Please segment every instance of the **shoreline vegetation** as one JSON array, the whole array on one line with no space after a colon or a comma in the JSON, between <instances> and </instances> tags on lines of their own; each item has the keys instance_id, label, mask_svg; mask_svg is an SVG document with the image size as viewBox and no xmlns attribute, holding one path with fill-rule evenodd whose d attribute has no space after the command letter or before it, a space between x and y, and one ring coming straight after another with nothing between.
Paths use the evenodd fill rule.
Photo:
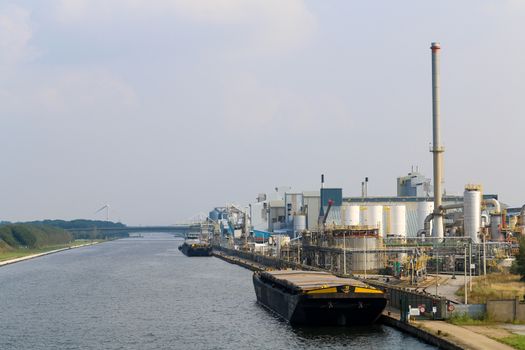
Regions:
<instances>
[{"instance_id":1,"label":"shoreline vegetation","mask_svg":"<svg viewBox=\"0 0 525 350\"><path fill-rule=\"evenodd\" d=\"M0 262L24 257L33 255L42 254L56 250L72 248L87 244L100 242L129 236L127 232L112 232L107 229L116 228L122 229L125 225L118 223L88 220L75 220L71 221L55 220L45 220L26 223L4 223L0 224ZM75 229L72 233L67 229ZM97 230L104 227L105 231Z\"/></svg>"}]
</instances>

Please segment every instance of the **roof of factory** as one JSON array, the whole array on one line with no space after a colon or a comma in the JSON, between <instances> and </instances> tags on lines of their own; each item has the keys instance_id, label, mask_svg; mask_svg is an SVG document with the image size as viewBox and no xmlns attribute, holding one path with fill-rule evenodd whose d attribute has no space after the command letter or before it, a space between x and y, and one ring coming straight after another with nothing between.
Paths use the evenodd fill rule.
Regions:
<instances>
[{"instance_id":1,"label":"roof of factory","mask_svg":"<svg viewBox=\"0 0 525 350\"><path fill-rule=\"evenodd\" d=\"M433 197L410 197L388 196L378 196L376 197L344 197L342 202L357 202L361 203L372 202L380 203L385 202L423 202L428 201L430 202L434 200ZM457 196L447 195L442 197L443 202L458 202L463 201L463 196ZM498 199L498 195L492 194L484 194L482 199Z\"/></svg>"}]
</instances>

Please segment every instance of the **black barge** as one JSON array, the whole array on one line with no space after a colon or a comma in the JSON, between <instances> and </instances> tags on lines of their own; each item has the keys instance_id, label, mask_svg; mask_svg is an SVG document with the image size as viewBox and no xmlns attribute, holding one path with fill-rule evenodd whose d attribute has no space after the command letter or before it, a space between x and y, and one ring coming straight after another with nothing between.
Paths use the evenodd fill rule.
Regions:
<instances>
[{"instance_id":1,"label":"black barge","mask_svg":"<svg viewBox=\"0 0 525 350\"><path fill-rule=\"evenodd\" d=\"M196 240L187 240L177 248L184 254L189 257L200 256L211 256L212 251L212 247L209 243Z\"/></svg>"},{"instance_id":2,"label":"black barge","mask_svg":"<svg viewBox=\"0 0 525 350\"><path fill-rule=\"evenodd\" d=\"M338 326L371 324L377 320L386 306L387 299L383 291L374 288L358 280L349 278L343 278L324 272L289 270L278 271L256 272L253 276L253 281L258 302L273 311L293 325L333 325Z\"/></svg>"}]
</instances>

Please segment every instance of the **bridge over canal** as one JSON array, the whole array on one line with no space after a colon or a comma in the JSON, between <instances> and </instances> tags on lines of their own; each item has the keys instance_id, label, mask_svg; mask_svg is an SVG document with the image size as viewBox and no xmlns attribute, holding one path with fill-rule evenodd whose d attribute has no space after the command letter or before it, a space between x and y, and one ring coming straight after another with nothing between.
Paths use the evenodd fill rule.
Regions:
<instances>
[{"instance_id":1,"label":"bridge over canal","mask_svg":"<svg viewBox=\"0 0 525 350\"><path fill-rule=\"evenodd\" d=\"M91 232L95 231L103 233L144 233L153 232L157 233L160 232L171 233L177 236L183 237L187 233L193 231L200 231L200 225L182 224L176 224L178 225L162 226L135 226L113 227L100 227L92 226L94 227L71 228L66 230L72 233L82 233Z\"/></svg>"}]
</instances>

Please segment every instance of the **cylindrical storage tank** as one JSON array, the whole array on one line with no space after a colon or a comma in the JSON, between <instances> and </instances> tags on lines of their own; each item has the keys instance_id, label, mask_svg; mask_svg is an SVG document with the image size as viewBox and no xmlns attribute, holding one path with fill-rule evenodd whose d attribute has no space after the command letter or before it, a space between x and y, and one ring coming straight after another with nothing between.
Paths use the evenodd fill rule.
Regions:
<instances>
[{"instance_id":1,"label":"cylindrical storage tank","mask_svg":"<svg viewBox=\"0 0 525 350\"><path fill-rule=\"evenodd\" d=\"M390 211L390 230L389 234L401 237L406 237L407 233L406 226L406 207L403 205L397 205L395 206L391 206Z\"/></svg>"},{"instance_id":2,"label":"cylindrical storage tank","mask_svg":"<svg viewBox=\"0 0 525 350\"><path fill-rule=\"evenodd\" d=\"M464 193L464 227L465 237L470 237L473 243L480 243L479 236L481 218L481 192L477 190L470 190L466 189Z\"/></svg>"},{"instance_id":3,"label":"cylindrical storage tank","mask_svg":"<svg viewBox=\"0 0 525 350\"><path fill-rule=\"evenodd\" d=\"M376 237L370 236L363 237L353 236L347 237L346 246L352 248L353 250L352 254L347 254L347 269L349 270L362 272L366 270L376 270L382 267L381 262L381 258L377 252L379 245L379 241Z\"/></svg>"},{"instance_id":4,"label":"cylindrical storage tank","mask_svg":"<svg viewBox=\"0 0 525 350\"><path fill-rule=\"evenodd\" d=\"M350 225L350 218L349 205L344 205L341 208L342 225Z\"/></svg>"},{"instance_id":5,"label":"cylindrical storage tank","mask_svg":"<svg viewBox=\"0 0 525 350\"><path fill-rule=\"evenodd\" d=\"M424 229L424 222L426 217L433 212L434 208L434 203L432 202L418 202L417 207L417 231ZM432 222L430 222L430 229L432 228ZM430 232L426 234L428 235L426 236L430 235L431 231L431 229Z\"/></svg>"},{"instance_id":6,"label":"cylindrical storage tank","mask_svg":"<svg viewBox=\"0 0 525 350\"><path fill-rule=\"evenodd\" d=\"M502 219L501 214L494 214L492 215L491 216L491 225L490 223L491 231L491 237L493 241L501 241L503 238L501 232L501 227Z\"/></svg>"},{"instance_id":7,"label":"cylindrical storage tank","mask_svg":"<svg viewBox=\"0 0 525 350\"><path fill-rule=\"evenodd\" d=\"M368 206L367 210L366 221L366 225L371 226L379 228L378 229L379 236L383 237L383 207L378 205L371 205L373 206Z\"/></svg>"},{"instance_id":8,"label":"cylindrical storage tank","mask_svg":"<svg viewBox=\"0 0 525 350\"><path fill-rule=\"evenodd\" d=\"M351 226L356 226L360 224L360 207L356 205L348 205L344 206L344 214L343 219L344 225Z\"/></svg>"},{"instance_id":9,"label":"cylindrical storage tank","mask_svg":"<svg viewBox=\"0 0 525 350\"><path fill-rule=\"evenodd\" d=\"M360 225L368 225L367 214L368 216L368 206L361 206L360 209L360 220L359 218Z\"/></svg>"},{"instance_id":10,"label":"cylindrical storage tank","mask_svg":"<svg viewBox=\"0 0 525 350\"><path fill-rule=\"evenodd\" d=\"M294 215L293 220L293 225L294 233L299 233L305 230L306 230L306 216L304 215Z\"/></svg>"}]
</instances>

